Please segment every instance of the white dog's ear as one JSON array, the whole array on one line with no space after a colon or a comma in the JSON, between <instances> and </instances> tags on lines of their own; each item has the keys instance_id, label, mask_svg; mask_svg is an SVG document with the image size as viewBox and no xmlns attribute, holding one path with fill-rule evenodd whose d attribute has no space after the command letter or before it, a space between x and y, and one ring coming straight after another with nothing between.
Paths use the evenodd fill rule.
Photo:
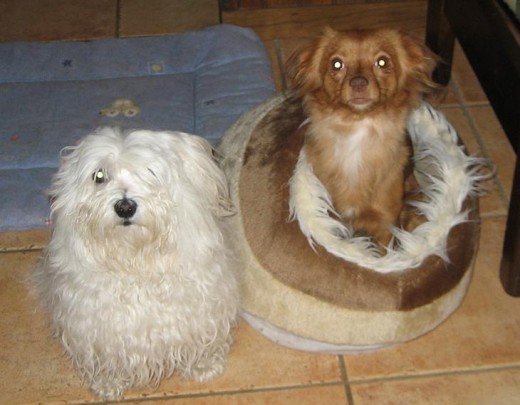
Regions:
<instances>
[{"instance_id":1,"label":"white dog's ear","mask_svg":"<svg viewBox=\"0 0 520 405\"><path fill-rule=\"evenodd\" d=\"M200 195L208 199L211 207L214 207L214 212L220 216L228 216L234 214L234 209L230 197L226 178L222 170L218 165L215 158L212 147L208 141L196 135L188 135L185 139L190 145L190 152L183 161L185 169L190 181L199 189Z\"/></svg>"},{"instance_id":2,"label":"white dog's ear","mask_svg":"<svg viewBox=\"0 0 520 405\"><path fill-rule=\"evenodd\" d=\"M51 211L53 212L62 208L68 200L76 199L77 197L73 194L78 192L78 188L72 186L79 184L82 173L81 172L81 166L79 165L80 157L80 151L85 143L84 139L74 146L65 146L60 152L60 163L57 171L53 175L50 187L46 191L47 196L51 205Z\"/></svg>"}]
</instances>

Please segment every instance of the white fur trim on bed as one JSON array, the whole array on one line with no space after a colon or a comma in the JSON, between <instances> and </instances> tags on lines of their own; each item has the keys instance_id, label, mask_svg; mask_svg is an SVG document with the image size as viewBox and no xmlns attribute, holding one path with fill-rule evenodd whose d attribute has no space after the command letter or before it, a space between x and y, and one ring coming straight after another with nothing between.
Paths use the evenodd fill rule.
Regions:
<instances>
[{"instance_id":1,"label":"white fur trim on bed","mask_svg":"<svg viewBox=\"0 0 520 405\"><path fill-rule=\"evenodd\" d=\"M408 129L414 148L415 174L428 201L410 203L428 220L411 232L396 228L392 229L397 248L388 248L386 254L381 256L370 239L363 237L352 237L351 230L338 220L331 203L329 194L313 172L302 149L293 175L290 181L290 204L291 219L298 220L300 228L313 248L317 244L323 246L328 252L348 261L381 273L388 273L418 267L428 255L437 255L448 262L446 243L451 228L467 220L468 212L462 211L463 201L469 196L479 193L479 183L489 175L482 174L482 159L465 155L463 147L459 146L457 133L444 116L428 104L424 104L409 116Z\"/></svg>"}]
</instances>

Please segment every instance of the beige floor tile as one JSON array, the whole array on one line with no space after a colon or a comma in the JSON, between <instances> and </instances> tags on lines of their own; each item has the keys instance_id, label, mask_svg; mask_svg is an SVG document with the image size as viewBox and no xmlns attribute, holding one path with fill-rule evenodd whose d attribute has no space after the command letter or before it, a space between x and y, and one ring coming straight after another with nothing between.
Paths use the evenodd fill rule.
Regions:
<instances>
[{"instance_id":1,"label":"beige floor tile","mask_svg":"<svg viewBox=\"0 0 520 405\"><path fill-rule=\"evenodd\" d=\"M489 157L496 167L497 175L508 199L511 192L511 187L513 180L516 157L511 145L500 124L492 108L488 106L476 106L468 108L474 119L483 144Z\"/></svg>"},{"instance_id":2,"label":"beige floor tile","mask_svg":"<svg viewBox=\"0 0 520 405\"><path fill-rule=\"evenodd\" d=\"M444 323L432 332L411 342L378 352L346 357L349 380L355 381L371 378L377 378L459 370L465 370L499 366L520 365L520 319L517 315L520 311L520 300L508 296L503 290L499 281L498 271L501 255L505 218L482 220L480 247L475 266L475 273L468 294L459 310Z\"/></svg>"},{"instance_id":3,"label":"beige floor tile","mask_svg":"<svg viewBox=\"0 0 520 405\"><path fill-rule=\"evenodd\" d=\"M128 403L132 405L164 405L168 404L179 405L281 405L345 405L347 402L344 385L333 385L329 386L325 386L298 388L292 388L284 390L280 390L243 393L239 392L228 394L222 394L210 396L172 398L161 400L131 402Z\"/></svg>"},{"instance_id":4,"label":"beige floor tile","mask_svg":"<svg viewBox=\"0 0 520 405\"><path fill-rule=\"evenodd\" d=\"M356 405L371 405L375 404L396 405L486 405L520 405L520 369L502 371L492 371L483 373L454 375L407 380L385 381L374 383L356 385L352 386L353 397Z\"/></svg>"},{"instance_id":5,"label":"beige floor tile","mask_svg":"<svg viewBox=\"0 0 520 405\"><path fill-rule=\"evenodd\" d=\"M0 41L35 41L58 40L81 40L114 36L116 32L117 0L21 0L16 1L6 0L0 0Z\"/></svg>"},{"instance_id":6,"label":"beige floor tile","mask_svg":"<svg viewBox=\"0 0 520 405\"><path fill-rule=\"evenodd\" d=\"M39 252L0 254L0 305L2 312L0 319L0 345L2 352L0 359L0 403L4 404L56 403L63 401L82 401L92 398L63 354L62 349L58 342L51 338L46 317L29 292L26 283L30 270L38 260Z\"/></svg>"},{"instance_id":7,"label":"beige floor tile","mask_svg":"<svg viewBox=\"0 0 520 405\"><path fill-rule=\"evenodd\" d=\"M156 35L195 30L220 23L219 22L219 15L218 2L211 0L192 0L188 1L180 0L121 0L120 5L120 36L125 37Z\"/></svg>"},{"instance_id":8,"label":"beige floor tile","mask_svg":"<svg viewBox=\"0 0 520 405\"><path fill-rule=\"evenodd\" d=\"M13 231L7 232L0 232L0 252L8 251L29 250L37 250L41 249L47 245L49 236L49 230L43 230Z\"/></svg>"},{"instance_id":9,"label":"beige floor tile","mask_svg":"<svg viewBox=\"0 0 520 405\"><path fill-rule=\"evenodd\" d=\"M277 38L282 39L300 37L312 37L319 34L326 25L341 30L357 28L370 28L393 27L400 28L420 38L424 38L424 32L427 1L420 1L389 3L350 4L325 7L311 7L249 10L223 13L223 22L253 28L264 40Z\"/></svg>"}]
</instances>

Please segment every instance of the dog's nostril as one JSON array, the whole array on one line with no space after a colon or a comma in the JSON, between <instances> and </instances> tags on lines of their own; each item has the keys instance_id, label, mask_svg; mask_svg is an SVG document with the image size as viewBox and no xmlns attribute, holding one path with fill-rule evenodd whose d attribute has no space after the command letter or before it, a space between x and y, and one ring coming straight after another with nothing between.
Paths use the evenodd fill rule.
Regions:
<instances>
[{"instance_id":1,"label":"dog's nostril","mask_svg":"<svg viewBox=\"0 0 520 405\"><path fill-rule=\"evenodd\" d=\"M356 88L362 88L367 86L368 84L368 79L362 76L356 76L351 79L349 83L351 87Z\"/></svg>"},{"instance_id":2,"label":"dog's nostril","mask_svg":"<svg viewBox=\"0 0 520 405\"><path fill-rule=\"evenodd\" d=\"M125 199L118 200L114 205L114 209L117 215L121 218L131 218L135 213L137 209L137 203L134 201L130 199L124 198Z\"/></svg>"}]
</instances>

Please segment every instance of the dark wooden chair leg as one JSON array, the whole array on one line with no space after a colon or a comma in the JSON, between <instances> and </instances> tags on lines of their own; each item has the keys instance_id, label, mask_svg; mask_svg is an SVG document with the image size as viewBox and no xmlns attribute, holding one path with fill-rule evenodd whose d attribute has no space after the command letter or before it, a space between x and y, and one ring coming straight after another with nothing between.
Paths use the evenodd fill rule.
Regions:
<instances>
[{"instance_id":1,"label":"dark wooden chair leg","mask_svg":"<svg viewBox=\"0 0 520 405\"><path fill-rule=\"evenodd\" d=\"M500 271L500 278L504 288L507 293L513 296L520 296L520 159L517 158L510 202L508 218L504 244L503 253Z\"/></svg>"},{"instance_id":2,"label":"dark wooden chair leg","mask_svg":"<svg viewBox=\"0 0 520 405\"><path fill-rule=\"evenodd\" d=\"M435 73L434 79L439 83L445 85L449 82L452 60L455 35L458 38L488 97L516 153L520 152L520 122L517 117L517 103L520 93L520 83L517 79L520 75L520 55L515 34L510 31L511 27L505 21L506 16L498 3L492 0L428 0L428 9L426 43L431 49L443 59L444 63ZM506 293L515 296L520 296L520 163L517 159L515 170L500 271L500 278Z\"/></svg>"},{"instance_id":3,"label":"dark wooden chair leg","mask_svg":"<svg viewBox=\"0 0 520 405\"><path fill-rule=\"evenodd\" d=\"M444 13L445 0L428 0L426 35L426 45L436 54L441 58L440 62L433 74L434 81L444 86L448 84L451 76L451 67L452 65L455 37L450 25L447 20Z\"/></svg>"}]
</instances>

